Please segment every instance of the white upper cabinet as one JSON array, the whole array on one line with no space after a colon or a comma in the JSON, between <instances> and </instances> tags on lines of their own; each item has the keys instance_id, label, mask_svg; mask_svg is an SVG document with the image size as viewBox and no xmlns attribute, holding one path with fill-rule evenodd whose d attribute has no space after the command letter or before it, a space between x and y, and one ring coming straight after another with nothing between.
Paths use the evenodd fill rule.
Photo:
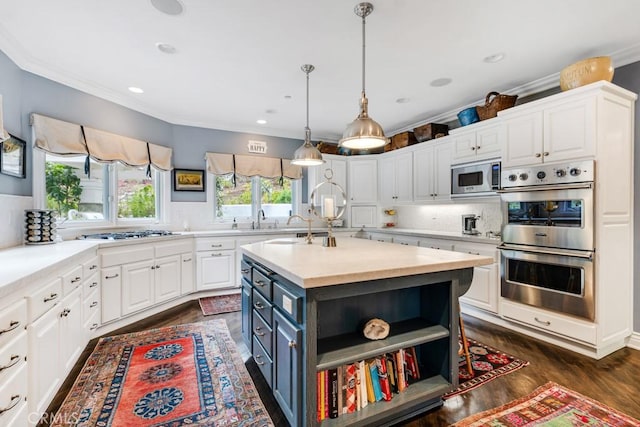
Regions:
<instances>
[{"instance_id":1,"label":"white upper cabinet","mask_svg":"<svg viewBox=\"0 0 640 427\"><path fill-rule=\"evenodd\" d=\"M451 181L452 145L450 137L444 137L441 141L435 142L423 143L424 145L414 151L413 156L413 181L414 201L420 201L445 200L450 198L451 188Z\"/></svg>"},{"instance_id":2,"label":"white upper cabinet","mask_svg":"<svg viewBox=\"0 0 640 427\"><path fill-rule=\"evenodd\" d=\"M595 157L596 152L597 96L582 96L576 99L561 95L550 102L536 103L530 106L526 104L522 108L512 112L508 110L500 113L504 120L505 133L504 134L502 163L504 167L530 165L538 163L561 161Z\"/></svg>"},{"instance_id":3,"label":"white upper cabinet","mask_svg":"<svg viewBox=\"0 0 640 427\"><path fill-rule=\"evenodd\" d=\"M452 159L453 164L463 163L501 157L501 152L502 148L500 135L504 130L500 123L495 120L491 120L484 123L478 123L465 127L458 128L451 131L453 148Z\"/></svg>"},{"instance_id":4,"label":"white upper cabinet","mask_svg":"<svg viewBox=\"0 0 640 427\"><path fill-rule=\"evenodd\" d=\"M411 151L407 152L398 151L382 155L378 161L379 189L380 201L384 203L409 202L413 200L413 156Z\"/></svg>"},{"instance_id":5,"label":"white upper cabinet","mask_svg":"<svg viewBox=\"0 0 640 427\"><path fill-rule=\"evenodd\" d=\"M376 203L378 198L377 189L378 184L377 175L377 158L374 156L368 156L368 158L357 159L352 157L349 161L348 172L348 179L349 183L348 187L347 198L351 203Z\"/></svg>"},{"instance_id":6,"label":"white upper cabinet","mask_svg":"<svg viewBox=\"0 0 640 427\"><path fill-rule=\"evenodd\" d=\"M323 154L324 164L308 168L309 186L308 194L311 195L316 186L325 181L326 181L325 174L329 168L332 182L338 185L347 193L347 159L343 156ZM336 194L337 190L336 186L330 185L323 185L318 190L318 194L323 195L332 195L341 196L340 194Z\"/></svg>"}]
</instances>

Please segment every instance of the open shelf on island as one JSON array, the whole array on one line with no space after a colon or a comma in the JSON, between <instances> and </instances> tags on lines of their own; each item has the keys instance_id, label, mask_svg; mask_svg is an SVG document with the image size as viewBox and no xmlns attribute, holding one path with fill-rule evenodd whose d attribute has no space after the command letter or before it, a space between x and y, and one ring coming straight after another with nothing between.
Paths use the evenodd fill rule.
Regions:
<instances>
[{"instance_id":1,"label":"open shelf on island","mask_svg":"<svg viewBox=\"0 0 640 427\"><path fill-rule=\"evenodd\" d=\"M317 347L317 370L319 371L332 368L398 350L449 337L450 331L441 325L433 325L421 318L417 318L390 324L390 333L388 337L382 340L369 340L360 333L352 333L329 337L318 340Z\"/></svg>"},{"instance_id":2,"label":"open shelf on island","mask_svg":"<svg viewBox=\"0 0 640 427\"><path fill-rule=\"evenodd\" d=\"M370 403L364 408L358 411L347 414L339 414L338 418L330 419L326 419L320 422L321 427L334 426L363 426L370 425L372 419L378 419L390 416L388 412L402 411L415 406L417 401L423 403L433 400L432 404L433 408L442 404L441 396L452 389L453 385L440 375L432 376L413 383L401 393L393 394L392 401L379 401L374 403Z\"/></svg>"}]
</instances>

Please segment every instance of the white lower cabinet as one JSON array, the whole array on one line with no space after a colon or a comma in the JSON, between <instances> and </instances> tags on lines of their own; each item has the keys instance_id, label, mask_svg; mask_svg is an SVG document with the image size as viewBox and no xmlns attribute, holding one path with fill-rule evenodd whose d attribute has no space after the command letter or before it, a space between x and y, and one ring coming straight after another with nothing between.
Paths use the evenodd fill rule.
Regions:
<instances>
[{"instance_id":1,"label":"white lower cabinet","mask_svg":"<svg viewBox=\"0 0 640 427\"><path fill-rule=\"evenodd\" d=\"M234 238L198 238L196 241L196 286L197 290L212 290L228 288L237 286L235 278L236 266L236 243Z\"/></svg>"},{"instance_id":2,"label":"white lower cabinet","mask_svg":"<svg viewBox=\"0 0 640 427\"><path fill-rule=\"evenodd\" d=\"M27 406L26 402L28 381L26 363L27 358L28 338L25 329L27 322L27 313L26 300L21 297L3 299L3 305L6 301L9 305L0 311L0 360L0 409L4 411L0 416L0 426L9 426L22 427L27 425L26 417L27 411Z\"/></svg>"},{"instance_id":3,"label":"white lower cabinet","mask_svg":"<svg viewBox=\"0 0 640 427\"><path fill-rule=\"evenodd\" d=\"M195 278L194 269L195 267L194 256L192 252L181 255L181 294L186 295L191 293L195 291Z\"/></svg>"},{"instance_id":4,"label":"white lower cabinet","mask_svg":"<svg viewBox=\"0 0 640 427\"><path fill-rule=\"evenodd\" d=\"M153 259L133 263L121 265L122 273L122 315L128 315L151 306L154 302L154 274L155 264Z\"/></svg>"},{"instance_id":5,"label":"white lower cabinet","mask_svg":"<svg viewBox=\"0 0 640 427\"><path fill-rule=\"evenodd\" d=\"M23 363L15 368L0 384L0 408L3 412L0 415L0 426L5 427L23 427L28 426L30 421L28 407L26 400L28 391L27 376L27 365Z\"/></svg>"},{"instance_id":6,"label":"white lower cabinet","mask_svg":"<svg viewBox=\"0 0 640 427\"><path fill-rule=\"evenodd\" d=\"M461 297L459 301L493 313L498 313L499 279L499 253L494 244L487 244L469 243L465 242L463 243L455 243L453 251L460 252L491 257L494 259L494 264L474 268L473 278L470 289Z\"/></svg>"},{"instance_id":7,"label":"white lower cabinet","mask_svg":"<svg viewBox=\"0 0 640 427\"><path fill-rule=\"evenodd\" d=\"M425 247L433 249L452 250L453 248L453 242L445 240L432 238L421 238L419 242L419 247Z\"/></svg>"},{"instance_id":8,"label":"white lower cabinet","mask_svg":"<svg viewBox=\"0 0 640 427\"><path fill-rule=\"evenodd\" d=\"M58 314L60 325L60 359L63 379L72 368L86 345L82 319L82 289L78 287L62 300Z\"/></svg>"},{"instance_id":9,"label":"white lower cabinet","mask_svg":"<svg viewBox=\"0 0 640 427\"><path fill-rule=\"evenodd\" d=\"M122 300L121 296L122 292L122 278L120 266L113 266L115 267L101 268L101 299L102 303L101 318L101 323L107 323L120 318L122 314Z\"/></svg>"}]
</instances>

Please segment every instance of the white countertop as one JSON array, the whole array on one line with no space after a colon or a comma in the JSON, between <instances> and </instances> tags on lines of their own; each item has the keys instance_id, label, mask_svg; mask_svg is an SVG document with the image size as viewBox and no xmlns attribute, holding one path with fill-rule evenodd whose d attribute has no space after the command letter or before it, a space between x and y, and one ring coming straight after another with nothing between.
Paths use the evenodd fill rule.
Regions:
<instances>
[{"instance_id":1,"label":"white countertop","mask_svg":"<svg viewBox=\"0 0 640 427\"><path fill-rule=\"evenodd\" d=\"M471 242L495 244L497 246L501 241L500 237L487 237L481 234L475 235L470 235L459 232L434 231L430 230L389 227L389 228L370 229L364 230L370 232L376 232L390 234L399 234L417 237L440 238L450 240L454 240Z\"/></svg>"},{"instance_id":2,"label":"white countertop","mask_svg":"<svg viewBox=\"0 0 640 427\"><path fill-rule=\"evenodd\" d=\"M405 276L466 268L490 264L494 262L492 258L448 251L344 237L336 237L337 247L322 247L322 239L315 239L311 245L305 243L304 239L276 239L242 246L243 252L267 267L272 269L304 289L377 279Z\"/></svg>"}]
</instances>

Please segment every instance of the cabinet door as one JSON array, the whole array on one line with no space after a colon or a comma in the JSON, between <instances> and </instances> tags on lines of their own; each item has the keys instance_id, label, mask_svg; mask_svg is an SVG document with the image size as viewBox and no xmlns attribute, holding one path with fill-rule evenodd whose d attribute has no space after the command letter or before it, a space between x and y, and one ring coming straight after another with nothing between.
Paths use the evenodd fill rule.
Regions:
<instances>
[{"instance_id":1,"label":"cabinet door","mask_svg":"<svg viewBox=\"0 0 640 427\"><path fill-rule=\"evenodd\" d=\"M396 188L396 163L394 157L387 157L379 159L378 166L379 192L381 202L386 203L394 203L397 197Z\"/></svg>"},{"instance_id":2,"label":"cabinet door","mask_svg":"<svg viewBox=\"0 0 640 427\"><path fill-rule=\"evenodd\" d=\"M154 260L147 260L140 262L122 265L122 314L127 315L148 307L152 305L154 301L154 269L151 268L154 266Z\"/></svg>"},{"instance_id":3,"label":"cabinet door","mask_svg":"<svg viewBox=\"0 0 640 427\"><path fill-rule=\"evenodd\" d=\"M227 251L207 251L197 252L197 290L223 289L224 288L235 287L235 251L229 250Z\"/></svg>"},{"instance_id":4,"label":"cabinet door","mask_svg":"<svg viewBox=\"0 0 640 427\"><path fill-rule=\"evenodd\" d=\"M244 281L243 280L242 287L242 295L241 304L242 322L241 326L242 330L242 335L243 339L249 350L252 354L252 327L251 323L252 313L252 290L251 285Z\"/></svg>"},{"instance_id":5,"label":"cabinet door","mask_svg":"<svg viewBox=\"0 0 640 427\"><path fill-rule=\"evenodd\" d=\"M351 209L351 227L376 227L377 223L376 206L352 206Z\"/></svg>"},{"instance_id":6,"label":"cabinet door","mask_svg":"<svg viewBox=\"0 0 640 427\"><path fill-rule=\"evenodd\" d=\"M182 295L191 294L195 289L195 283L194 266L195 266L193 253L189 252L181 255L181 291Z\"/></svg>"},{"instance_id":7,"label":"cabinet door","mask_svg":"<svg viewBox=\"0 0 640 427\"><path fill-rule=\"evenodd\" d=\"M493 264L474 268L473 279L470 288L465 294L460 297L461 301L474 306L494 313L498 312L499 287L498 262L499 256L494 245L486 245L463 243L454 245L454 251L491 257L496 261Z\"/></svg>"},{"instance_id":8,"label":"cabinet door","mask_svg":"<svg viewBox=\"0 0 640 427\"><path fill-rule=\"evenodd\" d=\"M428 146L414 151L413 156L413 183L414 201L434 200L434 184L433 180L434 158L434 146Z\"/></svg>"},{"instance_id":9,"label":"cabinet door","mask_svg":"<svg viewBox=\"0 0 640 427\"><path fill-rule=\"evenodd\" d=\"M498 125L482 129L479 129L476 133L476 160L482 160L496 158L500 158L502 154L502 139L499 134L504 131L504 127L502 125Z\"/></svg>"},{"instance_id":10,"label":"cabinet door","mask_svg":"<svg viewBox=\"0 0 640 427\"><path fill-rule=\"evenodd\" d=\"M349 160L349 192L351 203L373 203L377 202L377 161L374 159Z\"/></svg>"},{"instance_id":11,"label":"cabinet door","mask_svg":"<svg viewBox=\"0 0 640 427\"><path fill-rule=\"evenodd\" d=\"M122 304L122 291L121 284L122 286L121 266L114 266L116 267L104 268L101 271L101 300L102 304L101 308L102 312L102 323L106 323L120 318L122 314L121 310Z\"/></svg>"},{"instance_id":12,"label":"cabinet door","mask_svg":"<svg viewBox=\"0 0 640 427\"><path fill-rule=\"evenodd\" d=\"M151 268L155 270L154 277L154 303L160 303L178 297L181 293L181 257L178 255L174 255L155 259L155 265Z\"/></svg>"},{"instance_id":13,"label":"cabinet door","mask_svg":"<svg viewBox=\"0 0 640 427\"><path fill-rule=\"evenodd\" d=\"M596 98L592 98L565 103L552 108L544 109L544 144L545 152L549 152L548 156L544 156L544 161L548 162L564 160L573 160L578 158L595 156L596 120Z\"/></svg>"},{"instance_id":14,"label":"cabinet door","mask_svg":"<svg viewBox=\"0 0 640 427\"><path fill-rule=\"evenodd\" d=\"M76 288L73 292L63 299L62 303L58 309L60 322L60 347L61 375L65 376L71 369L79 357L84 347L85 332L83 327L82 310L82 296L80 288Z\"/></svg>"},{"instance_id":15,"label":"cabinet door","mask_svg":"<svg viewBox=\"0 0 640 427\"><path fill-rule=\"evenodd\" d=\"M412 183L413 177L413 152L409 152L398 155L395 162L395 185L396 201L413 201L413 187Z\"/></svg>"},{"instance_id":16,"label":"cabinet door","mask_svg":"<svg viewBox=\"0 0 640 427\"><path fill-rule=\"evenodd\" d=\"M476 131L472 131L466 133L460 134L453 137L452 142L453 146L452 159L455 163L463 163L476 160Z\"/></svg>"},{"instance_id":17,"label":"cabinet door","mask_svg":"<svg viewBox=\"0 0 640 427\"><path fill-rule=\"evenodd\" d=\"M542 162L544 153L543 140L543 115L541 111L507 119L504 122L505 129L503 134L504 142L502 145L502 167L508 167L528 165Z\"/></svg>"},{"instance_id":18,"label":"cabinet door","mask_svg":"<svg viewBox=\"0 0 640 427\"><path fill-rule=\"evenodd\" d=\"M28 399L29 411L36 419L46 410L49 403L54 396L62 382L62 376L60 370L60 336L59 307L55 306L45 314L27 327L29 344L27 370L28 368Z\"/></svg>"},{"instance_id":19,"label":"cabinet door","mask_svg":"<svg viewBox=\"0 0 640 427\"><path fill-rule=\"evenodd\" d=\"M444 143L434 146L433 165L433 197L437 200L446 200L450 199L451 191L451 173L452 143Z\"/></svg>"},{"instance_id":20,"label":"cabinet door","mask_svg":"<svg viewBox=\"0 0 640 427\"><path fill-rule=\"evenodd\" d=\"M300 424L301 407L304 403L302 395L302 363L301 358L303 345L301 329L286 319L278 310L273 310L273 317L274 349L272 389L274 395L290 424L296 426Z\"/></svg>"}]
</instances>

